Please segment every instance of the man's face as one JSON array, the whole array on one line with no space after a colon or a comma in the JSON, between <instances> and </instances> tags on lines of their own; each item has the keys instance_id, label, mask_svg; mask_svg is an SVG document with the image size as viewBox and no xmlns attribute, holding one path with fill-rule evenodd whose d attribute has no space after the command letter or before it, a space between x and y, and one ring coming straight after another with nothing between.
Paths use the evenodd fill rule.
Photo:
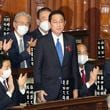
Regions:
<instances>
[{"instance_id":1,"label":"man's face","mask_svg":"<svg viewBox=\"0 0 110 110\"><path fill-rule=\"evenodd\" d=\"M0 0L0 7L2 7L5 1L6 0Z\"/></svg>"},{"instance_id":2,"label":"man's face","mask_svg":"<svg viewBox=\"0 0 110 110\"><path fill-rule=\"evenodd\" d=\"M23 26L24 28L24 26L28 28L29 28L30 22L28 18L29 17L23 16L19 16L13 23L14 28L18 35L20 35L22 34L18 32L18 27L19 27ZM23 28L23 30L24 30L24 29Z\"/></svg>"},{"instance_id":3,"label":"man's face","mask_svg":"<svg viewBox=\"0 0 110 110\"><path fill-rule=\"evenodd\" d=\"M50 12L48 11L44 11L40 13L39 16L39 25L40 23L40 22L47 21L48 21L48 19Z\"/></svg>"},{"instance_id":4,"label":"man's face","mask_svg":"<svg viewBox=\"0 0 110 110\"><path fill-rule=\"evenodd\" d=\"M78 54L81 55L87 55L88 53L87 54L87 50L86 46L80 44L77 46Z\"/></svg>"},{"instance_id":5,"label":"man's face","mask_svg":"<svg viewBox=\"0 0 110 110\"><path fill-rule=\"evenodd\" d=\"M50 23L51 29L53 33L59 36L63 31L63 29L64 31L65 21L62 15L58 14L56 14L52 16Z\"/></svg>"},{"instance_id":6,"label":"man's face","mask_svg":"<svg viewBox=\"0 0 110 110\"><path fill-rule=\"evenodd\" d=\"M8 70L10 67L11 69L11 62L9 60L5 60L7 61L4 61L1 69L0 70L0 77L3 73L3 71Z\"/></svg>"}]
</instances>

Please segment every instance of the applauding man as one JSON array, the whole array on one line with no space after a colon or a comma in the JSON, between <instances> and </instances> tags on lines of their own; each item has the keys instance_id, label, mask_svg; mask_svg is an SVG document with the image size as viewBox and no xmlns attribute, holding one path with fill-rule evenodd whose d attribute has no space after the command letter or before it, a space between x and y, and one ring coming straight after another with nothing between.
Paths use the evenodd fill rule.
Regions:
<instances>
[{"instance_id":1,"label":"applauding man","mask_svg":"<svg viewBox=\"0 0 110 110\"><path fill-rule=\"evenodd\" d=\"M8 107L15 105L19 105L19 104L24 102L26 101L25 88L25 83L27 78L27 74L23 75L21 73L18 79L18 81L14 79L13 80L11 68L11 64L10 60L7 56L1 55L0 58L0 110L4 110Z\"/></svg>"}]
</instances>

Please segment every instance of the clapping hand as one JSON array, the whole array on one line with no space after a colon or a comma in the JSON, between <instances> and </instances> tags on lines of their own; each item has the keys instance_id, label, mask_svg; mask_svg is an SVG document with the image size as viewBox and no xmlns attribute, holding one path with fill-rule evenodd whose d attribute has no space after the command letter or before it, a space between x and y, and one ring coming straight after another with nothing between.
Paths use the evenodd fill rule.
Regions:
<instances>
[{"instance_id":1,"label":"clapping hand","mask_svg":"<svg viewBox=\"0 0 110 110\"><path fill-rule=\"evenodd\" d=\"M12 94L15 88L14 86L13 79L12 75L10 75L8 79L8 91Z\"/></svg>"},{"instance_id":2,"label":"clapping hand","mask_svg":"<svg viewBox=\"0 0 110 110\"><path fill-rule=\"evenodd\" d=\"M24 75L21 73L18 79L18 84L20 88L25 88L25 84L27 79L27 73L24 74Z\"/></svg>"},{"instance_id":3,"label":"clapping hand","mask_svg":"<svg viewBox=\"0 0 110 110\"><path fill-rule=\"evenodd\" d=\"M94 70L90 72L90 77L89 82L90 86L95 83L96 79L97 81L97 76L99 72L99 67L97 66L97 67L92 69Z\"/></svg>"},{"instance_id":4,"label":"clapping hand","mask_svg":"<svg viewBox=\"0 0 110 110\"><path fill-rule=\"evenodd\" d=\"M3 50L6 52L11 48L13 41L11 38L7 43L6 38L3 43Z\"/></svg>"},{"instance_id":5,"label":"clapping hand","mask_svg":"<svg viewBox=\"0 0 110 110\"><path fill-rule=\"evenodd\" d=\"M31 38L30 41L28 41L29 46L31 47L35 47L37 42L37 39L33 40L35 39Z\"/></svg>"}]
</instances>

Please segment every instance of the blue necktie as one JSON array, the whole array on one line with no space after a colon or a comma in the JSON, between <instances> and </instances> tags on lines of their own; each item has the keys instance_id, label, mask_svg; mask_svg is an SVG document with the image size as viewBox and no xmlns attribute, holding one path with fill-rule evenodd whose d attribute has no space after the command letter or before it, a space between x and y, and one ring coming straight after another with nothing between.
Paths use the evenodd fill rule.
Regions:
<instances>
[{"instance_id":1,"label":"blue necktie","mask_svg":"<svg viewBox=\"0 0 110 110\"><path fill-rule=\"evenodd\" d=\"M60 62L61 66L62 65L63 59L63 55L61 43L60 44L59 39L57 39L56 48L57 52Z\"/></svg>"}]
</instances>

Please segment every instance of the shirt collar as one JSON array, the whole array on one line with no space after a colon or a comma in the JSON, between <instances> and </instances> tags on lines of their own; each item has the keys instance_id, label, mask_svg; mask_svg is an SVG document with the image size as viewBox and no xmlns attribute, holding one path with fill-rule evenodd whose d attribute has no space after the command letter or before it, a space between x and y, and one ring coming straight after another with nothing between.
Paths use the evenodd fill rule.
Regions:
<instances>
[{"instance_id":1,"label":"shirt collar","mask_svg":"<svg viewBox=\"0 0 110 110\"><path fill-rule=\"evenodd\" d=\"M0 82L3 83L4 80L1 76L0 78Z\"/></svg>"},{"instance_id":2,"label":"shirt collar","mask_svg":"<svg viewBox=\"0 0 110 110\"><path fill-rule=\"evenodd\" d=\"M21 38L23 41L23 37L20 37L16 32L15 30L14 32L15 36L19 45L20 41Z\"/></svg>"},{"instance_id":3,"label":"shirt collar","mask_svg":"<svg viewBox=\"0 0 110 110\"><path fill-rule=\"evenodd\" d=\"M58 38L61 43L63 40L63 36L62 32L59 36L55 35L52 31L52 36L55 43L56 44Z\"/></svg>"},{"instance_id":4,"label":"shirt collar","mask_svg":"<svg viewBox=\"0 0 110 110\"><path fill-rule=\"evenodd\" d=\"M79 70L81 73L81 70L85 70L85 66L84 64L82 69L79 65Z\"/></svg>"},{"instance_id":5,"label":"shirt collar","mask_svg":"<svg viewBox=\"0 0 110 110\"><path fill-rule=\"evenodd\" d=\"M38 28L41 33L43 36L47 34L48 33L43 32L40 28Z\"/></svg>"}]
</instances>

